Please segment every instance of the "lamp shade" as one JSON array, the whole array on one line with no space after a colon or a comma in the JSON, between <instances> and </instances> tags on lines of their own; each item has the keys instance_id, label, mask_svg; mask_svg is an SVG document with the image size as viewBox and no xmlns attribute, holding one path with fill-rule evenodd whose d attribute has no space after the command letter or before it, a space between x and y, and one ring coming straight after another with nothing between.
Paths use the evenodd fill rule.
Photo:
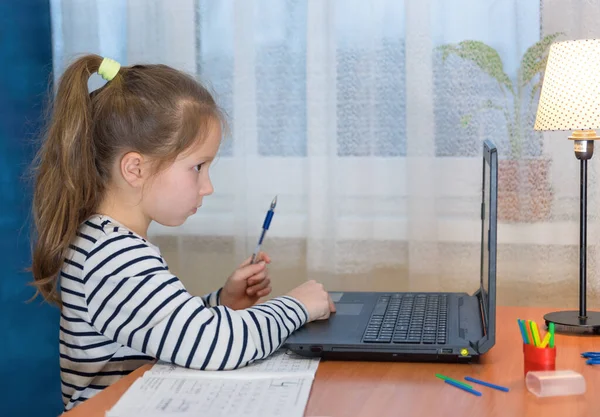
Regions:
<instances>
[{"instance_id":1,"label":"lamp shade","mask_svg":"<svg viewBox=\"0 0 600 417\"><path fill-rule=\"evenodd\" d=\"M596 129L600 128L600 39L589 39L559 42L551 45L545 70L538 108L534 128L536 130L548 131L557 130L577 130Z\"/></svg>"}]
</instances>

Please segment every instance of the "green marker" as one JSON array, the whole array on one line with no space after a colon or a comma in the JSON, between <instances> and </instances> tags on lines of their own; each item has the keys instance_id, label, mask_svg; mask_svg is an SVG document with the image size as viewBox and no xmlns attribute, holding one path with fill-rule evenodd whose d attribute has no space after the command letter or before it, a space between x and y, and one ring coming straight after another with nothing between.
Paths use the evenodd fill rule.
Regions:
<instances>
[{"instance_id":1,"label":"green marker","mask_svg":"<svg viewBox=\"0 0 600 417\"><path fill-rule=\"evenodd\" d=\"M445 376L441 374L435 374L436 377L443 380L448 380L467 388L472 389L473 389L472 385L470 385L452 378Z\"/></svg>"},{"instance_id":2,"label":"green marker","mask_svg":"<svg viewBox=\"0 0 600 417\"><path fill-rule=\"evenodd\" d=\"M555 324L552 322L550 322L549 325L550 339L549 346L550 348L554 348L555 346Z\"/></svg>"}]
</instances>

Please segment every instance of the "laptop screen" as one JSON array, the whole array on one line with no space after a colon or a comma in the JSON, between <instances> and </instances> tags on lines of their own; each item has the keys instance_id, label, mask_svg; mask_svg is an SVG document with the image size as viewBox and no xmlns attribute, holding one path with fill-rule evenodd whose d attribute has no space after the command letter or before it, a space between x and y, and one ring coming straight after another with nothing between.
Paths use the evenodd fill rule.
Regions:
<instances>
[{"instance_id":1,"label":"laptop screen","mask_svg":"<svg viewBox=\"0 0 600 417\"><path fill-rule=\"evenodd\" d=\"M482 223L481 234L482 232L481 246L481 269L480 284L483 310L484 326L487 335L490 330L490 321L494 322L496 317L489 317L495 310L495 305L490 304L495 302L496 226L497 200L497 156L495 147L490 141L484 141L482 196L482 205L481 209Z\"/></svg>"}]
</instances>

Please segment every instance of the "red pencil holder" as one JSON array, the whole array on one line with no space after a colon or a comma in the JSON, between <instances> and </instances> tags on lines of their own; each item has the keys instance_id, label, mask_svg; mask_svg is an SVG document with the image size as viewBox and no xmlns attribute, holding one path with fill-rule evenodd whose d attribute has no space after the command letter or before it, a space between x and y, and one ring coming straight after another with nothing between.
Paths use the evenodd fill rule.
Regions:
<instances>
[{"instance_id":1,"label":"red pencil holder","mask_svg":"<svg viewBox=\"0 0 600 417\"><path fill-rule=\"evenodd\" d=\"M523 344L524 362L524 376L530 371L552 371L556 369L556 347L550 348L548 347L544 348L536 347L533 345L527 344Z\"/></svg>"}]
</instances>

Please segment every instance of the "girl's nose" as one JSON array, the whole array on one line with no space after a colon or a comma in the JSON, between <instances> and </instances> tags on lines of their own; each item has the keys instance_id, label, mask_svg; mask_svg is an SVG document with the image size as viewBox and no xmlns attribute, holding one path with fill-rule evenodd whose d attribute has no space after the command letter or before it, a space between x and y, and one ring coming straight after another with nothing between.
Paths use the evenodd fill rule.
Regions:
<instances>
[{"instance_id":1,"label":"girl's nose","mask_svg":"<svg viewBox=\"0 0 600 417\"><path fill-rule=\"evenodd\" d=\"M211 195L214 191L214 189L212 183L209 178L209 180L200 188L200 190L199 194L203 196Z\"/></svg>"}]
</instances>

